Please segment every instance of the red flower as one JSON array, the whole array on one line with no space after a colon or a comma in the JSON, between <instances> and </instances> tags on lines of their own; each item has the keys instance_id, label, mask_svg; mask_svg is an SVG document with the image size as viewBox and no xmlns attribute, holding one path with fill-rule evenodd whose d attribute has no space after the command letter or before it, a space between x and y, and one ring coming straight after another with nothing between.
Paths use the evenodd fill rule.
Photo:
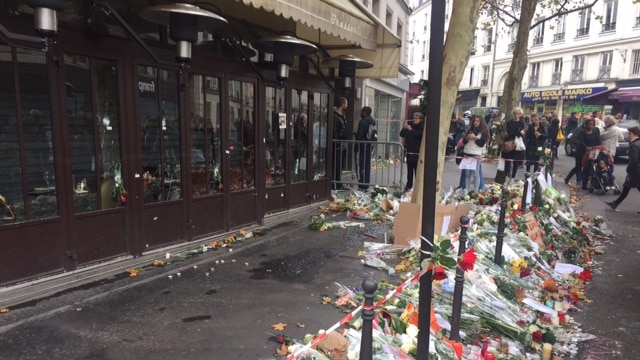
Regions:
<instances>
[{"instance_id":1,"label":"red flower","mask_svg":"<svg viewBox=\"0 0 640 360\"><path fill-rule=\"evenodd\" d=\"M285 341L285 340L284 336L280 335L279 337L278 335L277 341L279 344L283 344Z\"/></svg>"},{"instance_id":2,"label":"red flower","mask_svg":"<svg viewBox=\"0 0 640 360\"><path fill-rule=\"evenodd\" d=\"M128 192L124 190L122 192L122 197L126 198L127 196L128 198Z\"/></svg>"},{"instance_id":3,"label":"red flower","mask_svg":"<svg viewBox=\"0 0 640 360\"><path fill-rule=\"evenodd\" d=\"M533 211L534 212L538 210L538 206L534 205L531 205L530 207L530 211Z\"/></svg>"},{"instance_id":4,"label":"red flower","mask_svg":"<svg viewBox=\"0 0 640 360\"><path fill-rule=\"evenodd\" d=\"M462 255L462 259L458 262L458 266L460 266L464 271L473 270L476 260L477 257L475 253L475 249L474 248L470 248Z\"/></svg>"},{"instance_id":5,"label":"red flower","mask_svg":"<svg viewBox=\"0 0 640 360\"><path fill-rule=\"evenodd\" d=\"M538 330L533 333L532 334L532 340L537 343L541 343L543 338L543 336L542 332Z\"/></svg>"},{"instance_id":6,"label":"red flower","mask_svg":"<svg viewBox=\"0 0 640 360\"><path fill-rule=\"evenodd\" d=\"M592 280L592 273L590 269L585 269L584 271L580 273L580 277L581 281L586 282Z\"/></svg>"},{"instance_id":7,"label":"red flower","mask_svg":"<svg viewBox=\"0 0 640 360\"><path fill-rule=\"evenodd\" d=\"M443 280L447 278L447 276L443 267L441 266L437 266L433 271L433 278L435 281L439 281Z\"/></svg>"},{"instance_id":8,"label":"red flower","mask_svg":"<svg viewBox=\"0 0 640 360\"><path fill-rule=\"evenodd\" d=\"M571 295L571 301L572 303L577 304L579 302L579 298L577 294L575 294L575 293Z\"/></svg>"},{"instance_id":9,"label":"red flower","mask_svg":"<svg viewBox=\"0 0 640 360\"><path fill-rule=\"evenodd\" d=\"M123 204L125 204L127 200L126 197L122 196L120 199L121 204L125 205Z\"/></svg>"},{"instance_id":10,"label":"red flower","mask_svg":"<svg viewBox=\"0 0 640 360\"><path fill-rule=\"evenodd\" d=\"M523 269L522 269L520 273L520 278L524 278L531 275L533 271L531 268L532 267L527 267Z\"/></svg>"},{"instance_id":11,"label":"red flower","mask_svg":"<svg viewBox=\"0 0 640 360\"><path fill-rule=\"evenodd\" d=\"M582 221L576 221L575 224L577 227L580 227L582 223L580 222Z\"/></svg>"}]
</instances>

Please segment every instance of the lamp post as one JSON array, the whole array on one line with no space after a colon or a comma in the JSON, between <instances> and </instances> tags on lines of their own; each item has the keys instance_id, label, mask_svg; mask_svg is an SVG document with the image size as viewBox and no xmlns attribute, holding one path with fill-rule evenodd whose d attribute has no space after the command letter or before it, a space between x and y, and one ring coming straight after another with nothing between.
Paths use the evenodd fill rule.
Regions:
<instances>
[{"instance_id":1,"label":"lamp post","mask_svg":"<svg viewBox=\"0 0 640 360\"><path fill-rule=\"evenodd\" d=\"M427 90L429 98L427 116L427 121L432 121L438 124L440 120L441 89L443 76L442 71L443 65L444 37L445 1L432 1L431 32L429 54L429 66ZM429 342L431 315L432 281L432 272L428 271L420 279L419 302L419 326L420 330L417 340L417 359L429 359ZM422 222L421 235L430 241L435 238L434 223L436 206L437 172L428 166L424 166L423 179ZM432 131L425 131L425 146L424 159L425 164L437 164L439 160L439 131L436 126ZM421 260L428 258L432 248L428 241L421 241Z\"/></svg>"},{"instance_id":2,"label":"lamp post","mask_svg":"<svg viewBox=\"0 0 640 360\"><path fill-rule=\"evenodd\" d=\"M46 48L50 43L52 38L57 34L58 30L57 12L64 10L65 0L27 0L27 5L34 9L34 24L35 32L42 37L42 40Z\"/></svg>"}]
</instances>

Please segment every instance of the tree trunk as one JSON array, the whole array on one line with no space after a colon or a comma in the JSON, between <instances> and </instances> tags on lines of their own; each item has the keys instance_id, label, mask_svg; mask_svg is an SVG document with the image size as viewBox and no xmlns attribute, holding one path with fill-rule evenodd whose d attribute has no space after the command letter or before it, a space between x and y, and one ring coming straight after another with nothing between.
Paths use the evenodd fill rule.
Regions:
<instances>
[{"instance_id":1,"label":"tree trunk","mask_svg":"<svg viewBox=\"0 0 640 360\"><path fill-rule=\"evenodd\" d=\"M507 75L503 90L503 99L500 107L502 112L505 116L503 121L508 121L512 116L512 109L520 105L520 95L522 86L522 82L528 63L528 42L532 20L535 14L536 8L538 1L522 1L522 4L518 30L514 47L512 60L509 71ZM501 131L497 132L494 140L498 147L498 152L506 134L506 126L502 126Z\"/></svg>"},{"instance_id":2,"label":"tree trunk","mask_svg":"<svg viewBox=\"0 0 640 360\"><path fill-rule=\"evenodd\" d=\"M426 119L425 131L439 131L438 164L425 164L425 144L426 134L423 135L412 197L411 202L421 204L424 191L433 191L440 192L442 175L444 166L445 154L451 115L453 111L459 86L470 56L470 49L480 12L481 0L454 0L444 48L442 73L441 100L440 104L429 103L428 106L441 106L440 119ZM424 166L428 166L429 170L437 171L437 182L436 189L424 189Z\"/></svg>"}]
</instances>

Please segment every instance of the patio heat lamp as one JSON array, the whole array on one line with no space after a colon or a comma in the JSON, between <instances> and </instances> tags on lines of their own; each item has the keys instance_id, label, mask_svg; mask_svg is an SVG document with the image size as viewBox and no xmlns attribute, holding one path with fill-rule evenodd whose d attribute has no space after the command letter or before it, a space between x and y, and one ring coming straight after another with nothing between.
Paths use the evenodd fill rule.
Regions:
<instances>
[{"instance_id":1,"label":"patio heat lamp","mask_svg":"<svg viewBox=\"0 0 640 360\"><path fill-rule=\"evenodd\" d=\"M282 87L289 77L289 69L294 63L294 57L296 56L309 54L317 51L317 47L313 44L295 37L288 35L280 35L282 36L267 37L258 41L253 45L260 51L261 51L273 54L274 58L273 62L277 64L276 79L281 87Z\"/></svg>"},{"instance_id":2,"label":"patio heat lamp","mask_svg":"<svg viewBox=\"0 0 640 360\"><path fill-rule=\"evenodd\" d=\"M152 6L143 10L140 14L142 18L151 22L169 27L169 37L176 42L176 59L180 64L183 69L187 67L191 59L192 48L192 44L198 41L198 32L205 31L214 32L228 23L226 19L210 11L202 9L196 5L181 3Z\"/></svg>"},{"instance_id":3,"label":"patio heat lamp","mask_svg":"<svg viewBox=\"0 0 640 360\"><path fill-rule=\"evenodd\" d=\"M26 2L28 6L34 9L34 26L36 34L42 37L42 41L45 47L45 50L51 45L53 37L58 33L58 25L57 12L64 10L65 0L27 0Z\"/></svg>"},{"instance_id":4,"label":"patio heat lamp","mask_svg":"<svg viewBox=\"0 0 640 360\"><path fill-rule=\"evenodd\" d=\"M353 85L353 79L355 76L357 69L373 68L373 63L363 59L361 59L351 55L341 55L323 61L322 65L332 68L338 68L339 74L338 72L339 77L343 79L343 89L350 89Z\"/></svg>"}]
</instances>

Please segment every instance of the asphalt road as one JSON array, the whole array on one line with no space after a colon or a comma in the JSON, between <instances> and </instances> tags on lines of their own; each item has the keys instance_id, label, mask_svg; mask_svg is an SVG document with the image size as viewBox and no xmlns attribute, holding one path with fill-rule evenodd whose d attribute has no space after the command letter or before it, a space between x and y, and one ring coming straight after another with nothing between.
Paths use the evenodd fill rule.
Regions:
<instances>
[{"instance_id":1,"label":"asphalt road","mask_svg":"<svg viewBox=\"0 0 640 360\"><path fill-rule=\"evenodd\" d=\"M147 266L138 277L116 276L15 307L7 314L0 315L0 359L274 359L276 343L271 335L273 324L286 323L285 335L296 338L328 328L344 316L331 306L320 304L323 296L333 296L339 285L358 288L365 277L370 276L377 280L389 278L386 272L362 265L356 256L364 241L383 241L385 232L391 234L389 227L369 224L365 229L351 228L320 233L308 229L308 214L301 214L299 221L287 222L266 230L261 237L245 241L231 251L221 250L173 261L164 267ZM593 303L581 305L582 312L574 314L583 325L583 331L599 336L584 345L579 359L640 359L640 354L634 344L640 337L640 288L638 284L640 241L637 236L640 225L636 212L640 207L640 195L635 190L616 212L608 210L604 202L614 195L582 194L581 210L592 215L604 215L617 238L603 244L607 253L595 257L596 269L593 282L586 289ZM447 161L443 178L445 187L457 185L459 171L452 161ZM561 156L555 167L563 177L574 161ZM484 173L488 183L495 173L495 164L484 164ZM615 168L618 179L624 179L624 162ZM558 190L570 191L564 183L558 183ZM376 235L376 239L366 236L365 232Z\"/></svg>"}]
</instances>

